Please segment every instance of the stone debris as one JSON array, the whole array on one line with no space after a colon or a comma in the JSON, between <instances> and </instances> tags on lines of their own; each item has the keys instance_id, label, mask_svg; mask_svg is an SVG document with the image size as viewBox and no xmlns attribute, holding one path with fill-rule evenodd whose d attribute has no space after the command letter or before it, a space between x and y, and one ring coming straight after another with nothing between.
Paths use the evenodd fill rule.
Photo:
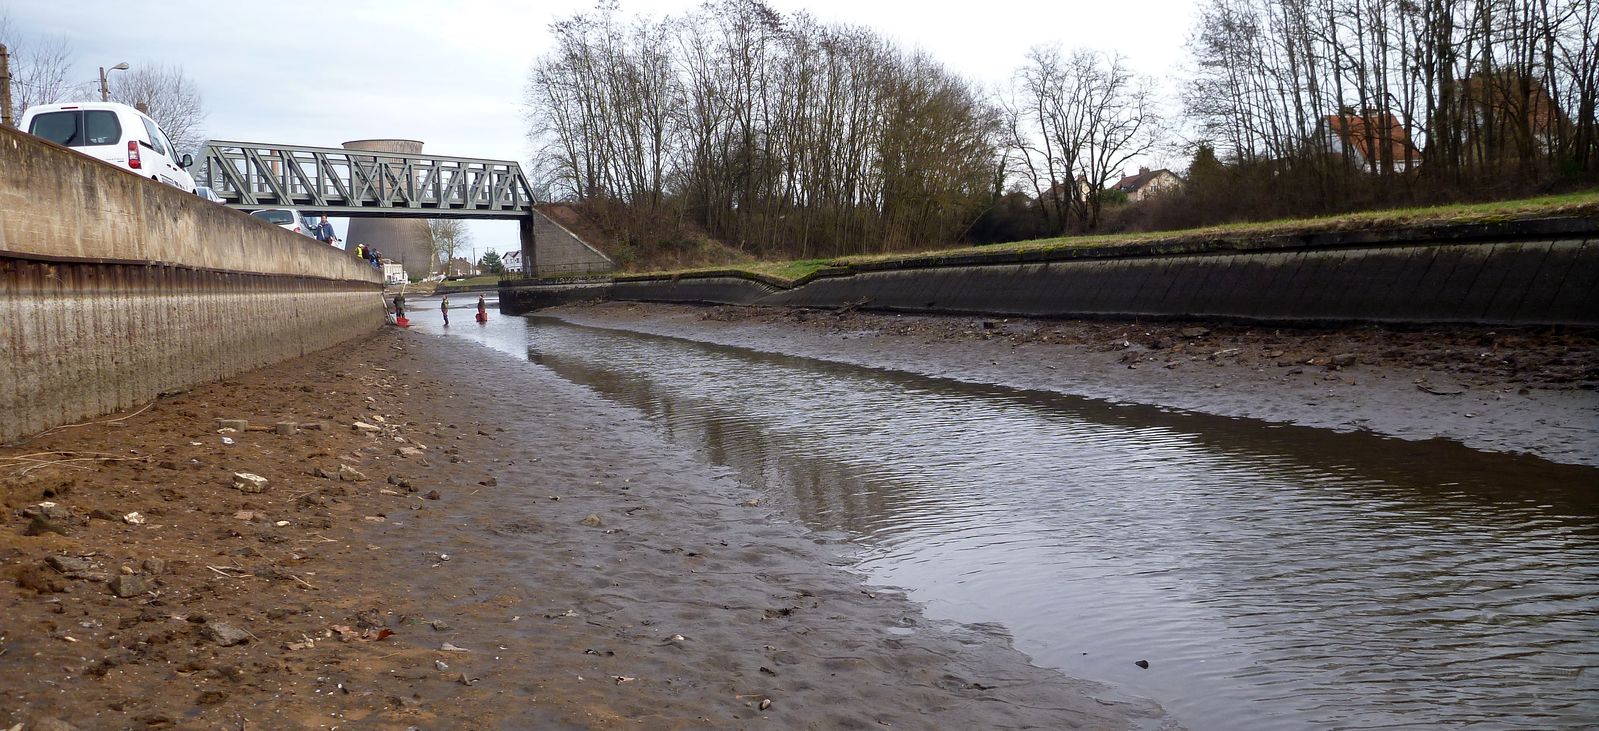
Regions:
<instances>
[{"instance_id":1,"label":"stone debris","mask_svg":"<svg viewBox=\"0 0 1599 731\"><path fill-rule=\"evenodd\" d=\"M245 493L255 494L266 492L268 480L261 476L246 472L239 472L232 475L233 487Z\"/></svg>"},{"instance_id":2,"label":"stone debris","mask_svg":"<svg viewBox=\"0 0 1599 731\"><path fill-rule=\"evenodd\" d=\"M79 580L100 581L106 581L111 578L109 573L101 570L90 559L61 555L47 557L46 564L68 578Z\"/></svg>"},{"instance_id":3,"label":"stone debris","mask_svg":"<svg viewBox=\"0 0 1599 731\"><path fill-rule=\"evenodd\" d=\"M90 572L96 568L90 559L61 555L47 557L46 564L64 574L70 575L76 573Z\"/></svg>"},{"instance_id":4,"label":"stone debris","mask_svg":"<svg viewBox=\"0 0 1599 731\"><path fill-rule=\"evenodd\" d=\"M244 630L223 622L207 622L202 629L202 636L222 646L231 646L241 644L250 640L252 635Z\"/></svg>"},{"instance_id":5,"label":"stone debris","mask_svg":"<svg viewBox=\"0 0 1599 731\"><path fill-rule=\"evenodd\" d=\"M599 527L604 524L603 520L596 514L590 514L580 521L581 525L589 527Z\"/></svg>"},{"instance_id":6,"label":"stone debris","mask_svg":"<svg viewBox=\"0 0 1599 731\"><path fill-rule=\"evenodd\" d=\"M166 568L166 563L164 559L148 558L142 562L141 567L142 571L148 574L157 575L164 573Z\"/></svg>"},{"instance_id":7,"label":"stone debris","mask_svg":"<svg viewBox=\"0 0 1599 731\"><path fill-rule=\"evenodd\" d=\"M43 516L35 515L32 519L27 527L24 531L24 535L31 536L39 536L49 533L53 533L64 536L68 535L66 528L60 524Z\"/></svg>"},{"instance_id":8,"label":"stone debris","mask_svg":"<svg viewBox=\"0 0 1599 731\"><path fill-rule=\"evenodd\" d=\"M69 521L72 517L72 512L66 507L54 502L41 502L34 506L22 509L19 514L25 518L41 517L55 521Z\"/></svg>"},{"instance_id":9,"label":"stone debris","mask_svg":"<svg viewBox=\"0 0 1599 731\"><path fill-rule=\"evenodd\" d=\"M381 431L381 427L361 421L356 421L351 424L353 430L366 433L376 433Z\"/></svg>"},{"instance_id":10,"label":"stone debris","mask_svg":"<svg viewBox=\"0 0 1599 731\"><path fill-rule=\"evenodd\" d=\"M337 476L340 481L352 482L365 481L369 479L365 474L348 465L341 464Z\"/></svg>"},{"instance_id":11,"label":"stone debris","mask_svg":"<svg viewBox=\"0 0 1599 731\"><path fill-rule=\"evenodd\" d=\"M274 427L275 433L284 436L288 436L296 434L299 429L299 425L294 422L277 422Z\"/></svg>"},{"instance_id":12,"label":"stone debris","mask_svg":"<svg viewBox=\"0 0 1599 731\"><path fill-rule=\"evenodd\" d=\"M132 525L143 525L147 521L139 512L135 511L124 515L120 518L126 523Z\"/></svg>"},{"instance_id":13,"label":"stone debris","mask_svg":"<svg viewBox=\"0 0 1599 731\"><path fill-rule=\"evenodd\" d=\"M122 574L112 579L109 584L112 591L118 598L131 598L145 593L150 590L150 582L142 576Z\"/></svg>"},{"instance_id":14,"label":"stone debris","mask_svg":"<svg viewBox=\"0 0 1599 731\"><path fill-rule=\"evenodd\" d=\"M402 457L419 457L423 455L423 450L415 447L404 446L396 448L395 454Z\"/></svg>"},{"instance_id":15,"label":"stone debris","mask_svg":"<svg viewBox=\"0 0 1599 731\"><path fill-rule=\"evenodd\" d=\"M217 430L230 429L239 432L246 432L249 428L249 424L248 420L240 419L222 419L218 418L215 422Z\"/></svg>"}]
</instances>

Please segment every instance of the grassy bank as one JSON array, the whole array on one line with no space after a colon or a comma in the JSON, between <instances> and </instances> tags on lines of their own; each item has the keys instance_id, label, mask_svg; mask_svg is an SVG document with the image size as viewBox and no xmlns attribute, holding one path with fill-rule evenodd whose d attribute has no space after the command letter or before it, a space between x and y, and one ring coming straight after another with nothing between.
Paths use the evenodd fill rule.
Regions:
<instances>
[{"instance_id":1,"label":"grassy bank","mask_svg":"<svg viewBox=\"0 0 1599 731\"><path fill-rule=\"evenodd\" d=\"M466 291L473 291L485 287L497 287L501 276L492 274L463 279L443 281L436 284L433 292L445 294Z\"/></svg>"},{"instance_id":2,"label":"grassy bank","mask_svg":"<svg viewBox=\"0 0 1599 731\"><path fill-rule=\"evenodd\" d=\"M682 276L729 272L742 272L789 285L825 268L903 260L1046 251L1216 239L1229 239L1339 232L1425 225L1499 223L1513 220L1553 217L1599 215L1599 190L1552 196L1488 203L1367 211L1333 216L1230 224L1191 229L1121 234L1070 236L991 245L801 260L748 262L712 267L638 273L629 276Z\"/></svg>"}]
</instances>

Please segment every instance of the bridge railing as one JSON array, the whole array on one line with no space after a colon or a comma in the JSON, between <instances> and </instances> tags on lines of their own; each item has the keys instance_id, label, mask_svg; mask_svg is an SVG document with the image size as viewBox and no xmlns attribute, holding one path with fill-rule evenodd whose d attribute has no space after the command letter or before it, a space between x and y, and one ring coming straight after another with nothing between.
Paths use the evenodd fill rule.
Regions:
<instances>
[{"instance_id":1,"label":"bridge railing","mask_svg":"<svg viewBox=\"0 0 1599 731\"><path fill-rule=\"evenodd\" d=\"M226 203L241 208L295 207L315 212L355 215L382 215L510 218L528 214L534 203L531 187L517 162L510 161L228 141L211 141L204 148L201 173Z\"/></svg>"}]
</instances>

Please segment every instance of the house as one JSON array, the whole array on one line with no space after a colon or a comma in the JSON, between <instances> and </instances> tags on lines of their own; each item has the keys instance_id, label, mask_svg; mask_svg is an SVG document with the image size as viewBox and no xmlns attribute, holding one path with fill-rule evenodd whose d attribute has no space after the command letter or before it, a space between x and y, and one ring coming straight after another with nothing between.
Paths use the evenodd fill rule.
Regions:
<instances>
[{"instance_id":1,"label":"house","mask_svg":"<svg viewBox=\"0 0 1599 731\"><path fill-rule=\"evenodd\" d=\"M1115 183L1111 188L1126 195L1129 202L1138 202L1165 192L1176 190L1182 186L1184 180L1168 169L1151 170L1147 167L1140 167L1137 174L1125 176Z\"/></svg>"},{"instance_id":2,"label":"house","mask_svg":"<svg viewBox=\"0 0 1599 731\"><path fill-rule=\"evenodd\" d=\"M479 273L477 266L465 258L457 257L449 262L445 269L445 276L450 277L475 276Z\"/></svg>"},{"instance_id":3,"label":"house","mask_svg":"<svg viewBox=\"0 0 1599 731\"><path fill-rule=\"evenodd\" d=\"M1467 158L1479 161L1499 159L1534 153L1547 154L1552 148L1557 134L1570 121L1539 79L1525 75L1502 71L1491 74L1479 73L1456 85L1453 97L1455 118Z\"/></svg>"},{"instance_id":4,"label":"house","mask_svg":"<svg viewBox=\"0 0 1599 731\"><path fill-rule=\"evenodd\" d=\"M504 268L507 273L521 273L523 269L522 254L521 250L511 250L499 255Z\"/></svg>"},{"instance_id":5,"label":"house","mask_svg":"<svg viewBox=\"0 0 1599 731\"><path fill-rule=\"evenodd\" d=\"M1344 113L1326 116L1319 123L1315 136L1335 155L1346 156L1361 169L1376 172L1402 173L1418 165L1421 160L1421 151L1410 141L1406 128L1394 114L1371 114L1357 115L1347 109Z\"/></svg>"}]
</instances>

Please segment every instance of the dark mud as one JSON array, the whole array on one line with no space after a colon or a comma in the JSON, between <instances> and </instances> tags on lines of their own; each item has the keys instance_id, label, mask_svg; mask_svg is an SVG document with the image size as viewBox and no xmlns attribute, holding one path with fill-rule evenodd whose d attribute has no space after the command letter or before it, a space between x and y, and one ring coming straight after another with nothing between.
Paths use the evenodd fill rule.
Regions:
<instances>
[{"instance_id":1,"label":"dark mud","mask_svg":"<svg viewBox=\"0 0 1599 731\"><path fill-rule=\"evenodd\" d=\"M1599 333L1585 330L1471 327L1392 328L1388 327L1278 328L1222 323L1121 322L919 316L773 308L604 303L561 307L539 312L579 324L630 330L962 380L1346 431L1365 431L1412 440L1447 439L1478 449L1528 454L1563 463L1599 466Z\"/></svg>"},{"instance_id":2,"label":"dark mud","mask_svg":"<svg viewBox=\"0 0 1599 731\"><path fill-rule=\"evenodd\" d=\"M900 594L867 590L832 545L762 506L748 486L668 445L634 414L515 358L414 333L390 333L161 400L145 410L47 434L0 451L0 725L33 728L51 717L84 728L1111 728L1168 726L1155 706L1030 665L998 628L930 623ZM257 431L217 433L217 418L321 423L327 428L286 435ZM236 471L267 477L265 493L235 490ZM53 502L44 530L30 514Z\"/></svg>"}]
</instances>

